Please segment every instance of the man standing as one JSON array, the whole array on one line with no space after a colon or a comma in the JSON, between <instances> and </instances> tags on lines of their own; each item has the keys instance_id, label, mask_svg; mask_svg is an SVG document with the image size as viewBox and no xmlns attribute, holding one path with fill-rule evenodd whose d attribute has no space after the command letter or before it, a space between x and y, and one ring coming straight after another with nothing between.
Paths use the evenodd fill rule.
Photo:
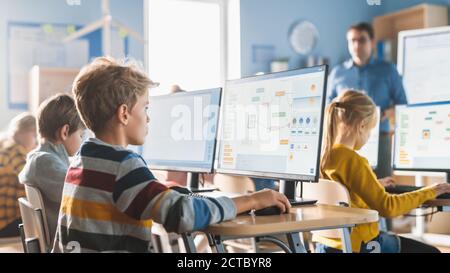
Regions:
<instances>
[{"instance_id":1,"label":"man standing","mask_svg":"<svg viewBox=\"0 0 450 273\"><path fill-rule=\"evenodd\" d=\"M328 94L330 101L346 90L350 89L363 91L372 98L376 105L380 107L382 112L381 117L379 154L378 167L376 171L379 178L388 177L392 175L391 161L391 151L392 145L390 131L390 124L389 120L395 116L395 105L407 104L406 96L400 75L399 75L395 65L382 60L377 60L373 55L375 46L374 31L371 25L367 23L360 23L350 27L347 33L348 48L352 58L334 68L330 74ZM392 179L388 178L381 181L385 185L392 183Z\"/></svg>"}]
</instances>

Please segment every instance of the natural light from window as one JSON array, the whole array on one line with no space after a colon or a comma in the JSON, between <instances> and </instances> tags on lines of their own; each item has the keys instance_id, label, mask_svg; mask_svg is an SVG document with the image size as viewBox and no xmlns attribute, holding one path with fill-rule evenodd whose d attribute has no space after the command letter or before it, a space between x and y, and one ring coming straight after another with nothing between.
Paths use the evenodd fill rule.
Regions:
<instances>
[{"instance_id":1,"label":"natural light from window","mask_svg":"<svg viewBox=\"0 0 450 273\"><path fill-rule=\"evenodd\" d=\"M150 79L162 83L160 87L151 93L158 94L168 93L172 85L178 85L184 90L189 91L217 87L221 86L221 26L220 5L214 2L175 0L149 0L149 56L148 60Z\"/></svg>"}]
</instances>

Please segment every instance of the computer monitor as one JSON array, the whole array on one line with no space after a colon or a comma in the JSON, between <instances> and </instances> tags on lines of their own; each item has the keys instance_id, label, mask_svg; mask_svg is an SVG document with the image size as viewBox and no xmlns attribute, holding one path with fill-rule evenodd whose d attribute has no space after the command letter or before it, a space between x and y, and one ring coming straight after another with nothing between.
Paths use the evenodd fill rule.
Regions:
<instances>
[{"instance_id":1,"label":"computer monitor","mask_svg":"<svg viewBox=\"0 0 450 273\"><path fill-rule=\"evenodd\" d=\"M394 168L395 170L445 172L450 173L450 101L434 103L410 105L406 106L396 106L396 122L394 152Z\"/></svg>"},{"instance_id":2,"label":"computer monitor","mask_svg":"<svg viewBox=\"0 0 450 273\"><path fill-rule=\"evenodd\" d=\"M324 66L314 67L246 78L227 82L224 92L224 99L221 120L221 139L219 147L219 156L217 172L221 173L293 181L317 182L319 178L319 164L320 160L327 75L328 67Z\"/></svg>"},{"instance_id":3,"label":"computer monitor","mask_svg":"<svg viewBox=\"0 0 450 273\"><path fill-rule=\"evenodd\" d=\"M377 107L378 119L376 127L371 131L371 134L369 139L367 143L363 146L361 150L358 151L359 154L364 157L368 160L371 167L375 170L378 166L379 147L380 125L380 116L381 112L380 107Z\"/></svg>"},{"instance_id":4,"label":"computer monitor","mask_svg":"<svg viewBox=\"0 0 450 273\"><path fill-rule=\"evenodd\" d=\"M210 173L213 171L220 109L221 93L221 88L205 90L191 92L186 92L154 97L150 97L149 113L150 119L149 128L149 132L143 147L142 155L152 169L158 170L181 171L196 173Z\"/></svg>"},{"instance_id":5,"label":"computer monitor","mask_svg":"<svg viewBox=\"0 0 450 273\"><path fill-rule=\"evenodd\" d=\"M403 77L404 84L409 104L425 103L443 101L450 101L450 77L447 75L450 70L450 27L443 27L404 31L400 32L398 42L398 68L399 72Z\"/></svg>"}]
</instances>

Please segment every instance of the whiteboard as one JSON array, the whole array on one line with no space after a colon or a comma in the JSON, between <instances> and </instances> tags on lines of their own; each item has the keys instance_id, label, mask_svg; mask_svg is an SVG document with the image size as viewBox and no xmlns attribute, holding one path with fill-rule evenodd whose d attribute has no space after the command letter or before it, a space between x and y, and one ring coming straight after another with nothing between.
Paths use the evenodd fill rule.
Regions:
<instances>
[{"instance_id":1,"label":"whiteboard","mask_svg":"<svg viewBox=\"0 0 450 273\"><path fill-rule=\"evenodd\" d=\"M400 32L399 37L399 43L398 66L399 72L403 77L403 81L409 104L426 103L444 101L450 101L450 79L449 75L450 69L450 27L442 27L426 29Z\"/></svg>"}]
</instances>

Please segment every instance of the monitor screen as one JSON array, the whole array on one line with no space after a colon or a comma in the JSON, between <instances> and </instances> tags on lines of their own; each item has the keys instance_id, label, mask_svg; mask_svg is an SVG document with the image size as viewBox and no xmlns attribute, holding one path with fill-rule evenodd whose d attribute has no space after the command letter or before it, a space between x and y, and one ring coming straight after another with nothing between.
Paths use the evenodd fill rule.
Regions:
<instances>
[{"instance_id":1,"label":"monitor screen","mask_svg":"<svg viewBox=\"0 0 450 273\"><path fill-rule=\"evenodd\" d=\"M213 170L217 136L220 104L221 96L221 88L191 92L186 92L162 96L150 97L149 113L150 119L149 128L149 132L144 145L142 155L149 165L151 169L193 172L209 173Z\"/></svg>"},{"instance_id":2,"label":"monitor screen","mask_svg":"<svg viewBox=\"0 0 450 273\"><path fill-rule=\"evenodd\" d=\"M224 94L224 101L221 122L221 139L219 149L218 172L231 174L287 180L304 181L318 181L319 175L319 166L327 74L328 66L315 67L246 78L227 82Z\"/></svg>"},{"instance_id":3,"label":"monitor screen","mask_svg":"<svg viewBox=\"0 0 450 273\"><path fill-rule=\"evenodd\" d=\"M403 77L404 85L409 104L426 103L450 100L450 77L447 75L450 70L450 27L440 27L420 30L405 31L400 33L399 40L398 68L400 73Z\"/></svg>"},{"instance_id":4,"label":"monitor screen","mask_svg":"<svg viewBox=\"0 0 450 273\"><path fill-rule=\"evenodd\" d=\"M371 132L370 138L369 139L367 143L363 146L361 150L358 151L359 154L364 157L369 161L370 166L374 169L376 169L378 165L379 140L380 132L380 116L381 112L379 107L377 107L378 119L377 125L376 126Z\"/></svg>"},{"instance_id":5,"label":"monitor screen","mask_svg":"<svg viewBox=\"0 0 450 273\"><path fill-rule=\"evenodd\" d=\"M394 168L398 170L429 171L442 171L447 172L450 168L450 102L445 102L404 106L396 106L396 119L394 157Z\"/></svg>"}]
</instances>

